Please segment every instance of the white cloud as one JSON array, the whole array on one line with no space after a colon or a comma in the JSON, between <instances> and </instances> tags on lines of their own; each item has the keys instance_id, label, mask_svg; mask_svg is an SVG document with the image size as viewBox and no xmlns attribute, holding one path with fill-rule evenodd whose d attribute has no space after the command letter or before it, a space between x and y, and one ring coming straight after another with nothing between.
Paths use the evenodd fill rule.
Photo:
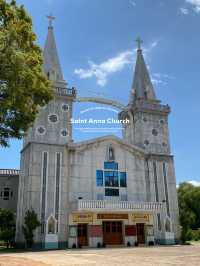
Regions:
<instances>
[{"instance_id":1,"label":"white cloud","mask_svg":"<svg viewBox=\"0 0 200 266\"><path fill-rule=\"evenodd\" d=\"M116 56L110 58L98 64L92 61L88 61L88 63L89 67L85 69L81 68L77 69L74 70L74 74L78 75L80 79L83 79L96 78L98 86L102 86L102 87L106 85L109 77L115 73L118 72L122 71L126 66L131 65L132 65L135 59L136 51L136 49L130 49L116 55ZM163 74L160 74L156 73L152 75L152 80L154 84L165 84L163 83L167 82L162 79L167 79L167 75ZM146 58L151 51L153 49L158 45L158 41L154 41L148 46L149 47L143 48L144 55Z\"/></svg>"},{"instance_id":2,"label":"white cloud","mask_svg":"<svg viewBox=\"0 0 200 266\"><path fill-rule=\"evenodd\" d=\"M196 187L199 187L200 185L200 181L192 180L187 182L188 183L189 183Z\"/></svg>"},{"instance_id":3,"label":"white cloud","mask_svg":"<svg viewBox=\"0 0 200 266\"><path fill-rule=\"evenodd\" d=\"M134 7L136 6L136 2L132 0L130 0L130 4Z\"/></svg>"},{"instance_id":4,"label":"white cloud","mask_svg":"<svg viewBox=\"0 0 200 266\"><path fill-rule=\"evenodd\" d=\"M180 10L181 13L185 15L188 15L189 14L189 10L187 8L183 7L181 7Z\"/></svg>"},{"instance_id":5,"label":"white cloud","mask_svg":"<svg viewBox=\"0 0 200 266\"><path fill-rule=\"evenodd\" d=\"M200 13L200 0L185 0L186 3L192 5L193 8L196 13Z\"/></svg>"},{"instance_id":6,"label":"white cloud","mask_svg":"<svg viewBox=\"0 0 200 266\"><path fill-rule=\"evenodd\" d=\"M81 79L86 79L94 77L96 77L97 81L97 84L101 86L105 86L107 82L108 76L109 76L114 73L121 71L124 67L130 64L133 60L134 55L134 51L130 50L128 50L121 53L114 57L110 58L107 60L99 64L97 64L91 61L88 62L89 66L89 68L88 69L84 69L80 68L81 69L75 69L74 73L78 75Z\"/></svg>"},{"instance_id":7,"label":"white cloud","mask_svg":"<svg viewBox=\"0 0 200 266\"><path fill-rule=\"evenodd\" d=\"M151 48L157 47L156 46L158 45L158 41L154 41L153 43L152 41Z\"/></svg>"},{"instance_id":8,"label":"white cloud","mask_svg":"<svg viewBox=\"0 0 200 266\"><path fill-rule=\"evenodd\" d=\"M167 85L168 81L174 79L176 79L172 76L167 74L157 73L153 73L151 77L152 83L156 85Z\"/></svg>"}]
</instances>

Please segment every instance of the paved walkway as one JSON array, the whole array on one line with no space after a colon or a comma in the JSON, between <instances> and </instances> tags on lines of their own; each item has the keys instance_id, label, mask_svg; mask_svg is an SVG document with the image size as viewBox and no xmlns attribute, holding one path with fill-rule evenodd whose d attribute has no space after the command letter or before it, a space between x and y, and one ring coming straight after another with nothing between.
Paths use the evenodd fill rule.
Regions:
<instances>
[{"instance_id":1,"label":"paved walkway","mask_svg":"<svg viewBox=\"0 0 200 266\"><path fill-rule=\"evenodd\" d=\"M166 247L168 246L156 247L128 248L120 248L112 249L114 248L102 249L91 249L56 251L30 252L23 253L1 254L0 257L0 266L95 266L136 266L172 266L176 265L181 266L200 266L200 244L196 244L191 246L174 246Z\"/></svg>"}]
</instances>

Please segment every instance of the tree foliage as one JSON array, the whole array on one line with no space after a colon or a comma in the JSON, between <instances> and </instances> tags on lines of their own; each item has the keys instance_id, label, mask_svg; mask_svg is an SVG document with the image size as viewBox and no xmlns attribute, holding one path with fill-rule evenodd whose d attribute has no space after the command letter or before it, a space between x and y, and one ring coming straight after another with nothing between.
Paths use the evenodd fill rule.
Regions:
<instances>
[{"instance_id":1,"label":"tree foliage","mask_svg":"<svg viewBox=\"0 0 200 266\"><path fill-rule=\"evenodd\" d=\"M23 230L24 235L27 245L27 247L32 247L34 238L34 231L37 230L35 229L41 225L37 217L37 215L33 209L26 211L25 217L24 220L24 224L22 228Z\"/></svg>"},{"instance_id":2,"label":"tree foliage","mask_svg":"<svg viewBox=\"0 0 200 266\"><path fill-rule=\"evenodd\" d=\"M6 243L7 247L7 248L12 245L13 245L15 236L15 225L16 221L15 220L15 216L13 212L11 210L5 209L0 208L0 240Z\"/></svg>"},{"instance_id":3,"label":"tree foliage","mask_svg":"<svg viewBox=\"0 0 200 266\"><path fill-rule=\"evenodd\" d=\"M181 183L178 189L178 190L179 212L180 210L180 221L182 228L182 239L183 241L190 240L195 238L199 238L196 236L200 236L199 232L200 224L200 187L196 187L188 183Z\"/></svg>"},{"instance_id":4,"label":"tree foliage","mask_svg":"<svg viewBox=\"0 0 200 266\"><path fill-rule=\"evenodd\" d=\"M40 48L36 43L36 36L32 29L32 21L23 6L19 6L13 1L9 2L4 0L0 0L0 146L8 146L10 138L21 138L35 119L40 107L49 102L52 98L52 87L50 82L47 78L43 71L43 63L42 52Z\"/></svg>"}]
</instances>

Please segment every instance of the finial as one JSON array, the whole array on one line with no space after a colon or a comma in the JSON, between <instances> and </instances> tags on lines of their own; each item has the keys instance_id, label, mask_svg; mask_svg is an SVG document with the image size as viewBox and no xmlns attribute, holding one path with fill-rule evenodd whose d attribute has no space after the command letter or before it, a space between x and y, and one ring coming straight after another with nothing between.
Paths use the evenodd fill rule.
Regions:
<instances>
[{"instance_id":1,"label":"finial","mask_svg":"<svg viewBox=\"0 0 200 266\"><path fill-rule=\"evenodd\" d=\"M138 46L138 50L141 50L141 45L143 42L141 38L139 37L135 40Z\"/></svg>"},{"instance_id":2,"label":"finial","mask_svg":"<svg viewBox=\"0 0 200 266\"><path fill-rule=\"evenodd\" d=\"M51 14L47 16L47 17L49 21L49 27L52 27L52 23L54 19L55 21L55 17Z\"/></svg>"}]
</instances>

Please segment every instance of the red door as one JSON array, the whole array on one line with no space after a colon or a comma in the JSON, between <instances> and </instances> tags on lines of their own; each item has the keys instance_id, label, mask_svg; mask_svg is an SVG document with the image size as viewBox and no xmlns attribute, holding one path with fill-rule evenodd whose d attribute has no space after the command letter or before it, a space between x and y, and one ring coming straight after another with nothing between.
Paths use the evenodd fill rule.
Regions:
<instances>
[{"instance_id":1,"label":"red door","mask_svg":"<svg viewBox=\"0 0 200 266\"><path fill-rule=\"evenodd\" d=\"M110 245L119 245L123 243L122 223L121 221L106 221L104 222L103 223L103 240L105 244Z\"/></svg>"},{"instance_id":2,"label":"red door","mask_svg":"<svg viewBox=\"0 0 200 266\"><path fill-rule=\"evenodd\" d=\"M78 246L88 246L88 235L87 224L78 224Z\"/></svg>"},{"instance_id":3,"label":"red door","mask_svg":"<svg viewBox=\"0 0 200 266\"><path fill-rule=\"evenodd\" d=\"M136 223L137 233L137 240L138 244L144 244L145 242L145 228L144 223L138 223L137 225Z\"/></svg>"}]
</instances>

